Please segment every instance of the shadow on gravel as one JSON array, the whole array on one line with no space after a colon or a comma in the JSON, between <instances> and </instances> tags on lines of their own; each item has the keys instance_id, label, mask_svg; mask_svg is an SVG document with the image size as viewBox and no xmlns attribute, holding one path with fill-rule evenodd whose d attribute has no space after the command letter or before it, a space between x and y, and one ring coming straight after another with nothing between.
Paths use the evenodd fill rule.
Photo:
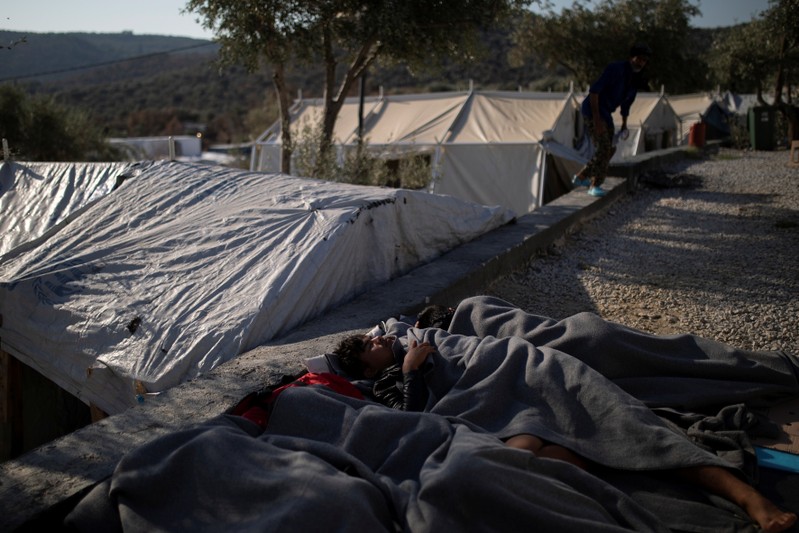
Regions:
<instances>
[{"instance_id":1,"label":"shadow on gravel","mask_svg":"<svg viewBox=\"0 0 799 533\"><path fill-rule=\"evenodd\" d=\"M773 300L777 294L796 294L799 275L796 259L799 243L798 229L789 223L797 212L771 205L775 196L710 192L695 190L688 195L666 193L646 206L640 216L646 218L646 223L632 231L622 229L616 237L620 241L602 264L611 274L616 271L616 281L697 291L718 297L720 301L738 301L744 306L764 299Z\"/></svg>"},{"instance_id":2,"label":"shadow on gravel","mask_svg":"<svg viewBox=\"0 0 799 533\"><path fill-rule=\"evenodd\" d=\"M733 313L745 314L754 304L765 303L792 306L799 298L799 225L797 211L776 206L774 194L743 194L702 190L702 178L689 174L670 175L660 173L647 175L640 192L623 200L575 234L532 261L526 270L497 281L489 287L489 292L536 314L561 318L584 310L606 316L610 314L639 313L646 319L678 320L672 316L669 299L679 292L705 306L723 306ZM634 301L643 294L651 300L644 303Z\"/></svg>"}]
</instances>

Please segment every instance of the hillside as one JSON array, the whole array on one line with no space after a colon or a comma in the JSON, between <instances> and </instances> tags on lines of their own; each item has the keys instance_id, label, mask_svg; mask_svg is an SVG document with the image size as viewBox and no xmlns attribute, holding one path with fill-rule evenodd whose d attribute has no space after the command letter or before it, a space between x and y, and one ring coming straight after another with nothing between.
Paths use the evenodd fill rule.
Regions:
<instances>
[{"instance_id":1,"label":"hillside","mask_svg":"<svg viewBox=\"0 0 799 533\"><path fill-rule=\"evenodd\" d=\"M131 31L115 34L83 33L55 33L35 34L4 31L0 30L0 44L19 43L11 49L3 52L2 70L0 70L0 82L22 79L26 77L52 72L61 73L58 77L73 75L80 68L181 49L204 49L213 53L216 48L213 42L189 38L148 35L134 35Z\"/></svg>"},{"instance_id":2,"label":"hillside","mask_svg":"<svg viewBox=\"0 0 799 533\"><path fill-rule=\"evenodd\" d=\"M241 67L229 67L222 70L214 63L218 48L213 42L186 38L147 35L75 33L57 34L28 34L0 31L0 43L20 42L15 46L1 51L0 83L17 83L32 93L51 95L66 105L83 109L112 136L194 133L198 124L205 125L207 140L222 142L247 140L258 134L277 117L276 102L269 70L249 74ZM520 86L526 87L547 74L532 64L519 68L508 67L506 56L510 43L506 34L486 34L486 56L470 67L449 65L435 75L412 75L403 67L374 68L367 77L367 91L374 95L381 89L393 92L466 89L471 79L480 88L515 89ZM293 93L299 91L306 97L321 96L321 69L290 70L288 80ZM182 122L184 131L176 131L176 122Z\"/></svg>"},{"instance_id":3,"label":"hillside","mask_svg":"<svg viewBox=\"0 0 799 533\"><path fill-rule=\"evenodd\" d=\"M156 35L76 33L25 34L0 30L0 83L13 83L24 87L29 93L48 95L65 105L83 110L110 136L132 136L203 133L206 142L239 142L254 138L277 118L276 99L268 68L251 74L241 67L220 68L216 63L218 46L211 41ZM390 93L467 90L471 80L478 89L515 90L520 87L535 90L567 90L570 78L563 72L550 72L531 61L519 68L510 67L507 58L511 43L507 32L496 31L483 34L485 53L470 65L449 64L434 73L412 73L400 66L372 68L367 77L367 94L377 94L380 89ZM322 72L320 68L306 68L288 71L288 84L294 94L301 90L304 97L321 97ZM706 47L712 39L711 33L705 31L696 36Z\"/></svg>"}]
</instances>

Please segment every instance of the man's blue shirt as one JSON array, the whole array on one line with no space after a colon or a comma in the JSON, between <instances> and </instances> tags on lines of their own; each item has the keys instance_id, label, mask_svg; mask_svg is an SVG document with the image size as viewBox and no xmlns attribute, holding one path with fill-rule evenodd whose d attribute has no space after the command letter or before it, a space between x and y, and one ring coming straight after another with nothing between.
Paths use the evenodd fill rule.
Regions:
<instances>
[{"instance_id":1,"label":"man's blue shirt","mask_svg":"<svg viewBox=\"0 0 799 533\"><path fill-rule=\"evenodd\" d=\"M601 75L590 87L588 96L584 99L581 109L583 115L589 118L593 116L590 103L590 93L595 93L599 95L600 116L612 129L613 125L612 114L617 108L621 107L621 115L625 117L629 115L630 108L636 96L638 81L629 61L624 60L608 64Z\"/></svg>"}]
</instances>

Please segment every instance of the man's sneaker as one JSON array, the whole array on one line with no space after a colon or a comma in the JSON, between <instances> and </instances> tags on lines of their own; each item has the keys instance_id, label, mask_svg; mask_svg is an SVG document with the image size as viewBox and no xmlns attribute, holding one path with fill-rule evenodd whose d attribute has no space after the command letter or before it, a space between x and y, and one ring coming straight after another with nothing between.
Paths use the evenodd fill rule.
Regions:
<instances>
[{"instance_id":1,"label":"man's sneaker","mask_svg":"<svg viewBox=\"0 0 799 533\"><path fill-rule=\"evenodd\" d=\"M590 186L590 180L588 179L580 179L578 175L574 175L572 181L573 185L576 187L584 186L586 187Z\"/></svg>"},{"instance_id":2,"label":"man's sneaker","mask_svg":"<svg viewBox=\"0 0 799 533\"><path fill-rule=\"evenodd\" d=\"M588 191L588 194L595 197L602 197L606 195L607 191L603 189L599 186L593 186L595 187L590 187Z\"/></svg>"}]
</instances>

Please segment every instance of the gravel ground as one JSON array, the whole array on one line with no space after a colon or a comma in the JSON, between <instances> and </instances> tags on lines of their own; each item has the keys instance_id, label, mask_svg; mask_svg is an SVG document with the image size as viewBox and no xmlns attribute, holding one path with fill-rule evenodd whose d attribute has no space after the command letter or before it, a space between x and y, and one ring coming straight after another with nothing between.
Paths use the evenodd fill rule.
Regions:
<instances>
[{"instance_id":1,"label":"gravel ground","mask_svg":"<svg viewBox=\"0 0 799 533\"><path fill-rule=\"evenodd\" d=\"M693 333L746 349L782 350L799 355L799 167L789 167L787 151L751 152L723 149L714 154L703 154L670 166L664 173L652 173L641 177L642 185L582 228L561 240L545 255L533 259L526 269L493 283L486 291L536 314L559 318L581 311L592 311L609 320L657 334Z\"/></svg>"}]
</instances>

